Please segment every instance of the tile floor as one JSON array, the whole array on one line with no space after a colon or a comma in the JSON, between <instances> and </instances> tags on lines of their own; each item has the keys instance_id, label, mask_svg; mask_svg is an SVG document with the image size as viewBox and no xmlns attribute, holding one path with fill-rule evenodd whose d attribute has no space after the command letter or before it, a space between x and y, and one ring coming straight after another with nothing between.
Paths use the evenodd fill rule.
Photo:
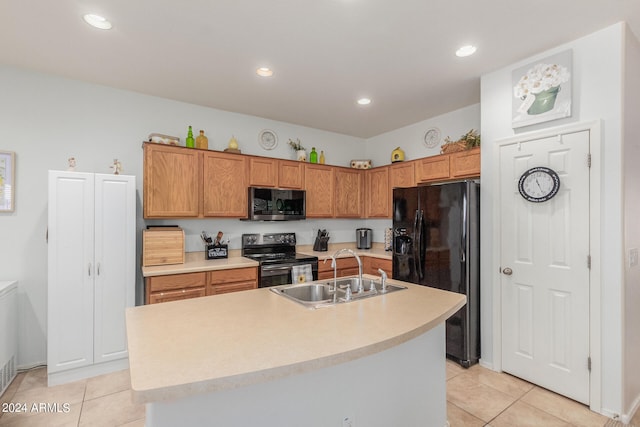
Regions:
<instances>
[{"instance_id":1,"label":"tile floor","mask_svg":"<svg viewBox=\"0 0 640 427\"><path fill-rule=\"evenodd\" d=\"M145 410L143 405L136 405L131 402L130 383L128 370L52 387L47 387L46 369L42 368L19 374L0 398L0 410L5 402L26 404L27 412L0 412L0 426L5 427L102 427L144 427ZM55 403L60 404L56 413L38 410L32 411L33 403Z\"/></svg>"},{"instance_id":2,"label":"tile floor","mask_svg":"<svg viewBox=\"0 0 640 427\"><path fill-rule=\"evenodd\" d=\"M451 427L604 427L610 419L590 411L587 407L507 374L497 373L477 365L466 370L447 360L447 411ZM144 427L144 406L131 403L129 375L127 370L53 387L46 387L46 369L42 368L19 374L4 394L0 398L0 404L7 402L26 404L28 411L24 413L0 413L0 427L85 427ZM31 412L33 403L69 403L68 408L60 406L61 413ZM640 411L631 423L636 427L640 427Z\"/></svg>"},{"instance_id":3,"label":"tile floor","mask_svg":"<svg viewBox=\"0 0 640 427\"><path fill-rule=\"evenodd\" d=\"M447 361L447 405L448 417L451 427L603 427L612 420L589 410L586 406L507 374L495 372L477 365L466 370L453 362ZM633 419L633 426L640 427L640 410Z\"/></svg>"}]
</instances>

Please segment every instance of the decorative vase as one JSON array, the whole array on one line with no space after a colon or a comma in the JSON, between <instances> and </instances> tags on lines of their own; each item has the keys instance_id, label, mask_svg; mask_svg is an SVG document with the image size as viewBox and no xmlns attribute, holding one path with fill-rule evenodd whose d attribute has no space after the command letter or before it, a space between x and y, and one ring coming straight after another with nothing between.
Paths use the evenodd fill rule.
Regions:
<instances>
[{"instance_id":1,"label":"decorative vase","mask_svg":"<svg viewBox=\"0 0 640 427\"><path fill-rule=\"evenodd\" d=\"M297 150L296 153L296 157L298 161L306 161L306 150Z\"/></svg>"},{"instance_id":2,"label":"decorative vase","mask_svg":"<svg viewBox=\"0 0 640 427\"><path fill-rule=\"evenodd\" d=\"M556 101L557 95L560 89L560 86L556 86L535 95L535 100L526 112L530 115L535 115L544 113L552 110L554 107Z\"/></svg>"}]
</instances>

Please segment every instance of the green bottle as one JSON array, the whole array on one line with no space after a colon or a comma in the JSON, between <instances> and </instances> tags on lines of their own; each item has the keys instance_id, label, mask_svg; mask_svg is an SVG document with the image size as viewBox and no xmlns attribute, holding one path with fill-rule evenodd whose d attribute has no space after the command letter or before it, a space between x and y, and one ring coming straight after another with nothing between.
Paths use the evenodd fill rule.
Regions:
<instances>
[{"instance_id":1,"label":"green bottle","mask_svg":"<svg viewBox=\"0 0 640 427\"><path fill-rule=\"evenodd\" d=\"M310 163L318 163L318 156L316 150L315 152L315 147L312 147L312 150L309 157L310 161Z\"/></svg>"},{"instance_id":2,"label":"green bottle","mask_svg":"<svg viewBox=\"0 0 640 427\"><path fill-rule=\"evenodd\" d=\"M186 147L193 148L194 148L194 144L195 140L194 139L192 130L192 126L189 126L188 130L188 134L186 140Z\"/></svg>"}]
</instances>

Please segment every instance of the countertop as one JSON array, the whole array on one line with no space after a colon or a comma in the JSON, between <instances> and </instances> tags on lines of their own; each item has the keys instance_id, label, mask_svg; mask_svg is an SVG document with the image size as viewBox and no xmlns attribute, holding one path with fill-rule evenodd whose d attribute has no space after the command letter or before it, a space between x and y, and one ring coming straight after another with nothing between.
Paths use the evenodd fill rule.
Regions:
<instances>
[{"instance_id":1,"label":"countertop","mask_svg":"<svg viewBox=\"0 0 640 427\"><path fill-rule=\"evenodd\" d=\"M241 250L229 250L229 257L224 259L208 260L205 257L205 252L189 252L185 253L185 262L182 264L177 264L154 266L142 267L142 271L143 277L157 276L205 271L229 269L249 267L256 267L260 264L258 262L241 256ZM370 250L357 249L355 243L335 243L329 245L329 251L313 251L313 245L298 245L295 251L306 255L317 256L320 262L330 258L333 253L338 250L344 248L352 249L360 256L367 256L391 260L392 258L392 252L388 251L384 251L383 245L375 242ZM349 254L342 254L338 257L349 257Z\"/></svg>"},{"instance_id":2,"label":"countertop","mask_svg":"<svg viewBox=\"0 0 640 427\"><path fill-rule=\"evenodd\" d=\"M216 270L220 270L249 267L256 267L260 264L258 262L241 256L239 250L231 251L228 258L221 259L207 260L204 251L200 252L189 252L185 253L185 262L182 264L177 264L142 267L142 272L144 277L158 276L176 274Z\"/></svg>"},{"instance_id":3,"label":"countertop","mask_svg":"<svg viewBox=\"0 0 640 427\"><path fill-rule=\"evenodd\" d=\"M389 283L404 285L409 289L370 298L317 309L308 309L265 288L206 297L128 308L126 316L131 382L134 403L143 403L181 398L202 393L224 390L306 372L346 362L388 349L421 335L444 321L465 304L465 295L405 283L390 279Z\"/></svg>"}]
</instances>

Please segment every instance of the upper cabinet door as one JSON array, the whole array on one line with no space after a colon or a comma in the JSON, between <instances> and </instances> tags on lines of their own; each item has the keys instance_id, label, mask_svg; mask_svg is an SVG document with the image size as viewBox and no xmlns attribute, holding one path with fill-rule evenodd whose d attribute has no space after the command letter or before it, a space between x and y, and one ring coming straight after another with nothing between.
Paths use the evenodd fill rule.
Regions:
<instances>
[{"instance_id":1,"label":"upper cabinet door","mask_svg":"<svg viewBox=\"0 0 640 427\"><path fill-rule=\"evenodd\" d=\"M247 201L248 197L247 186L248 179L247 175L247 158L241 155L208 151L203 153L203 213L205 217L224 217L247 218Z\"/></svg>"},{"instance_id":2,"label":"upper cabinet door","mask_svg":"<svg viewBox=\"0 0 640 427\"><path fill-rule=\"evenodd\" d=\"M395 163L390 166L390 189L393 190L393 188L405 188L412 187L416 185L415 170L415 162L411 161L412 162L401 162Z\"/></svg>"},{"instance_id":3,"label":"upper cabinet door","mask_svg":"<svg viewBox=\"0 0 640 427\"><path fill-rule=\"evenodd\" d=\"M450 156L451 177L455 178L464 177L480 177L480 147L472 149L454 153L453 152Z\"/></svg>"},{"instance_id":4,"label":"upper cabinet door","mask_svg":"<svg viewBox=\"0 0 640 427\"><path fill-rule=\"evenodd\" d=\"M282 188L299 189L304 189L304 162L285 160L278 160L278 187Z\"/></svg>"},{"instance_id":5,"label":"upper cabinet door","mask_svg":"<svg viewBox=\"0 0 640 427\"><path fill-rule=\"evenodd\" d=\"M329 218L333 216L334 212L334 168L326 165L310 164L305 164L306 209L306 216L309 218L317 217L324 218Z\"/></svg>"},{"instance_id":6,"label":"upper cabinet door","mask_svg":"<svg viewBox=\"0 0 640 427\"><path fill-rule=\"evenodd\" d=\"M450 164L448 155L439 155L437 156L428 157L417 160L415 164L415 171L416 181L419 183L448 179L450 175Z\"/></svg>"},{"instance_id":7,"label":"upper cabinet door","mask_svg":"<svg viewBox=\"0 0 640 427\"><path fill-rule=\"evenodd\" d=\"M255 187L268 187L270 188L278 186L278 162L276 159L264 157L249 157L249 185Z\"/></svg>"},{"instance_id":8,"label":"upper cabinet door","mask_svg":"<svg viewBox=\"0 0 640 427\"><path fill-rule=\"evenodd\" d=\"M171 217L175 218L186 217L198 217L201 191L201 160L199 151L156 144L144 144L144 181L143 185L144 197L144 218Z\"/></svg>"},{"instance_id":9,"label":"upper cabinet door","mask_svg":"<svg viewBox=\"0 0 640 427\"><path fill-rule=\"evenodd\" d=\"M374 169L366 170L366 189L365 196L366 216L369 218L387 218L391 217L392 193L389 184L389 167L380 167Z\"/></svg>"},{"instance_id":10,"label":"upper cabinet door","mask_svg":"<svg viewBox=\"0 0 640 427\"><path fill-rule=\"evenodd\" d=\"M359 169L340 168L336 168L335 173L335 217L358 218L363 218L363 189L363 179L364 171Z\"/></svg>"}]
</instances>

